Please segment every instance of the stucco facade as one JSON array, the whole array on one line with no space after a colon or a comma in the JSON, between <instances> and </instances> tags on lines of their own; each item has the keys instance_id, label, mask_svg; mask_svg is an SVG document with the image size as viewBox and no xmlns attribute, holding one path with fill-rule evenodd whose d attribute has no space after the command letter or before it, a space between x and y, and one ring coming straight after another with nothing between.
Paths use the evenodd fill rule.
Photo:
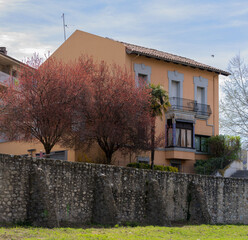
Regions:
<instances>
[{"instance_id":1,"label":"stucco facade","mask_svg":"<svg viewBox=\"0 0 248 240\"><path fill-rule=\"evenodd\" d=\"M156 150L155 155L155 164L166 165L171 165L179 167L181 172L193 172L193 166L196 159L207 159L207 150L204 145L207 138L211 136L219 134L219 74L228 75L228 73L219 69L202 64L190 59L155 50L129 44L101 37L77 30L53 53L52 57L59 58L66 62L72 62L82 55L92 56L95 61L99 61L103 60L110 65L114 63L127 68L134 73L136 83L138 86L139 76L145 77L148 83L158 84L162 85L169 94L170 100L172 106L162 119L156 119L156 134L165 134L164 146ZM102 154L95 146L89 153L81 152L67 149L68 153L68 160L73 161L88 161L92 162ZM118 159L114 164L125 166L127 163L141 159L137 156L124 156L120 157L120 153L116 153L113 158ZM14 151L19 154L26 154L28 148L23 147L21 151ZM14 154L9 150L3 151L0 143L0 152ZM149 153L143 153L140 157L149 156Z\"/></svg>"}]
</instances>

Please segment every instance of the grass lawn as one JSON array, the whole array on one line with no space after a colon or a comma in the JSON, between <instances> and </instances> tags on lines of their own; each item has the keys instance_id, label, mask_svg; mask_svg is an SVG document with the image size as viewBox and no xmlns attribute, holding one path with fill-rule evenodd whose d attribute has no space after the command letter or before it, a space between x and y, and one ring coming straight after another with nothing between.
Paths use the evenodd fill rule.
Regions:
<instances>
[{"instance_id":1,"label":"grass lawn","mask_svg":"<svg viewBox=\"0 0 248 240\"><path fill-rule=\"evenodd\" d=\"M170 240L179 239L200 239L198 240L207 239L248 239L248 226L240 225L207 225L191 226L187 225L182 227L155 227L151 226L143 227L126 227L104 228L90 228L82 229L64 228L48 229L44 228L22 227L0 228L0 239L5 240L9 239L13 240L32 239L67 240L71 239L75 240L80 239L128 239L136 240L143 239L172 239Z\"/></svg>"}]
</instances>

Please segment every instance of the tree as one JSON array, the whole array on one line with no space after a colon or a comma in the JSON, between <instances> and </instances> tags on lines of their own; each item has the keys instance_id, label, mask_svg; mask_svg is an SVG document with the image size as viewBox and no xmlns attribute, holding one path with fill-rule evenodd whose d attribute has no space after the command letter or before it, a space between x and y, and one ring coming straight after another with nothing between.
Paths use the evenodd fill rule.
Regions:
<instances>
[{"instance_id":1,"label":"tree","mask_svg":"<svg viewBox=\"0 0 248 240\"><path fill-rule=\"evenodd\" d=\"M223 99L220 103L220 126L223 131L237 135L241 136L247 143L248 137L248 67L240 57L239 54L230 61L228 69L231 74L225 81L222 87L223 96L222 99Z\"/></svg>"},{"instance_id":2,"label":"tree","mask_svg":"<svg viewBox=\"0 0 248 240\"><path fill-rule=\"evenodd\" d=\"M78 99L79 93L82 97L86 92L86 87L82 80L86 71L79 71L79 64L66 65L60 61L50 58L42 64L39 58L36 56L27 61L27 66L21 67L19 75L19 86L15 86L11 85L2 92L2 100L3 112L0 123L1 130L8 139L13 140L21 140L30 141L37 139L42 143L47 154L49 154L55 144L60 142L63 136L66 135L73 125L73 116L75 113L74 108ZM87 99L85 96L83 99Z\"/></svg>"},{"instance_id":3,"label":"tree","mask_svg":"<svg viewBox=\"0 0 248 240\"><path fill-rule=\"evenodd\" d=\"M207 160L197 160L195 164L195 169L196 173L201 174L211 174L215 172L217 170L222 169L224 168L234 160L239 158L239 153L241 148L240 137L231 136L225 135L216 135L218 136L213 136L209 138L207 142L210 156L211 157Z\"/></svg>"},{"instance_id":4,"label":"tree","mask_svg":"<svg viewBox=\"0 0 248 240\"><path fill-rule=\"evenodd\" d=\"M152 119L151 128L151 169L155 168L154 167L154 161L155 145L156 147L155 140L155 121L156 117L158 117L162 118L163 114L167 111L168 107L170 106L169 99L167 92L159 85L155 86L157 85L150 84L151 91L150 94L150 99L151 117L152 115L151 121Z\"/></svg>"},{"instance_id":5,"label":"tree","mask_svg":"<svg viewBox=\"0 0 248 240\"><path fill-rule=\"evenodd\" d=\"M84 102L78 104L76 121L78 126L72 130L71 135L66 137L65 142L71 146L85 144L91 147L93 143L97 143L106 155L106 164L111 164L113 155L117 150L126 150L137 151L144 148L147 138L147 133L146 129L149 129L150 120L149 103L149 94L150 90L144 87L137 88L135 85L134 77L127 71L115 65L109 66L104 61L99 64L95 64L94 69L90 74L89 87L90 94L88 103L85 109ZM81 64L85 60L81 58Z\"/></svg>"}]
</instances>

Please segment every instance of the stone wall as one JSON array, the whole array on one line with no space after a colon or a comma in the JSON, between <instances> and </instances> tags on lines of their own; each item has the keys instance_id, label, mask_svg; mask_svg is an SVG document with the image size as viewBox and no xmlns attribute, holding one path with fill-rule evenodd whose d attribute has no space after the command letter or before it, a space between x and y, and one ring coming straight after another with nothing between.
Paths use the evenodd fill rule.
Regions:
<instances>
[{"instance_id":1,"label":"stone wall","mask_svg":"<svg viewBox=\"0 0 248 240\"><path fill-rule=\"evenodd\" d=\"M110 224L133 222L141 224L168 225L174 221L190 221L194 223L216 223L235 224L239 223L248 224L248 180L215 177L135 169L112 166L82 163L77 163L47 159L32 159L15 156L0 155L0 223L4 224L23 223L29 223L35 226L46 226L50 227L61 226L80 226L91 223Z\"/></svg>"}]
</instances>

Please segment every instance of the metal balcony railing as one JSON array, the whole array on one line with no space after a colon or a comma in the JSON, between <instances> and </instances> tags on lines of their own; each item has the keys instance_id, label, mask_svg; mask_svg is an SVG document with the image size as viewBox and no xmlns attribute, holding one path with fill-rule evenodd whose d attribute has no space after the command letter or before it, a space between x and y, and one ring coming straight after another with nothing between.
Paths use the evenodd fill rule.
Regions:
<instances>
[{"instance_id":1,"label":"metal balcony railing","mask_svg":"<svg viewBox=\"0 0 248 240\"><path fill-rule=\"evenodd\" d=\"M0 81L1 83L5 83L12 77L10 75L5 73L1 71L0 72Z\"/></svg>"},{"instance_id":2,"label":"metal balcony railing","mask_svg":"<svg viewBox=\"0 0 248 240\"><path fill-rule=\"evenodd\" d=\"M188 99L181 98L175 97L170 97L169 100L171 105L170 109L173 110L191 111L196 113L198 115L206 116L210 116L212 112L210 106L206 104L201 104L196 101Z\"/></svg>"},{"instance_id":3,"label":"metal balcony railing","mask_svg":"<svg viewBox=\"0 0 248 240\"><path fill-rule=\"evenodd\" d=\"M0 71L0 83L4 83L2 84L10 86L8 85L13 84L14 84L18 81L17 78L10 75L4 72Z\"/></svg>"}]
</instances>

